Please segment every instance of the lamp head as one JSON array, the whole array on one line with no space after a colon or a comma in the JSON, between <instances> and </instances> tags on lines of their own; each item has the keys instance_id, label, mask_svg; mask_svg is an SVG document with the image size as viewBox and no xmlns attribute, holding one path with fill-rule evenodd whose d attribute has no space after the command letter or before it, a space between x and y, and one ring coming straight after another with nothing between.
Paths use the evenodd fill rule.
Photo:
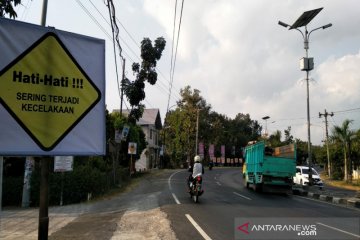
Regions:
<instances>
[{"instance_id":1,"label":"lamp head","mask_svg":"<svg viewBox=\"0 0 360 240\"><path fill-rule=\"evenodd\" d=\"M290 25L280 21L279 20L278 24L286 28L290 27Z\"/></svg>"},{"instance_id":2,"label":"lamp head","mask_svg":"<svg viewBox=\"0 0 360 240\"><path fill-rule=\"evenodd\" d=\"M321 29L325 29L331 27L333 25L330 23L321 27L323 28Z\"/></svg>"}]
</instances>

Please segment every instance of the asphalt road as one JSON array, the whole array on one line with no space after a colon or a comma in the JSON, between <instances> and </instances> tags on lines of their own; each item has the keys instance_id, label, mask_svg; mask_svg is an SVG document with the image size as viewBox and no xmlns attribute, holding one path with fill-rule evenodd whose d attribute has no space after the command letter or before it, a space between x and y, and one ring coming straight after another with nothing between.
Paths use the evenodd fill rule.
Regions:
<instances>
[{"instance_id":1,"label":"asphalt road","mask_svg":"<svg viewBox=\"0 0 360 240\"><path fill-rule=\"evenodd\" d=\"M165 170L155 171L141 178L139 183L124 193L109 198L86 203L65 206L51 207L49 211L50 222L49 229L49 239L59 240L68 239L112 240L121 239L149 239L182 240L195 239L294 239L360 239L360 210L356 208L349 208L299 196L263 193L257 193L243 187L241 168L215 168L211 171L206 170L203 179L204 194L200 198L200 203L194 203L187 192L186 181L189 174L186 170ZM0 239L37 239L38 209L11 209L0 212Z\"/></svg>"},{"instance_id":2,"label":"asphalt road","mask_svg":"<svg viewBox=\"0 0 360 240\"><path fill-rule=\"evenodd\" d=\"M216 168L205 172L203 185L205 190L204 195L200 197L200 203L194 203L187 192L185 182L189 173L185 171L179 171L172 174L168 181L168 190L162 192L160 196L160 205L162 210L166 212L178 239L256 239L302 239L360 239L360 211L339 206L298 196L264 193L258 193L243 187L240 168ZM275 230L249 229L257 224L254 223L259 223L268 228L272 226L279 229ZM285 225L296 225L297 229L285 232Z\"/></svg>"}]
</instances>

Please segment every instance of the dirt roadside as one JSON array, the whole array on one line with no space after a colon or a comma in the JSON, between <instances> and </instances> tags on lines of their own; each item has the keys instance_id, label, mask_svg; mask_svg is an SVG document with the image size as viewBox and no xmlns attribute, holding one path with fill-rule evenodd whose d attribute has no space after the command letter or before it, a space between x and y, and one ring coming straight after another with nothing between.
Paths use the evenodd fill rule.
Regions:
<instances>
[{"instance_id":1,"label":"dirt roadside","mask_svg":"<svg viewBox=\"0 0 360 240\"><path fill-rule=\"evenodd\" d=\"M92 210L97 212L82 215L58 231L52 234L49 238L50 240L71 239L88 239L92 240L105 239L117 240L148 239L155 240L160 239L173 240L177 239L171 227L168 219L166 213L161 211L158 202L159 195L163 190L167 177L171 171L167 170L158 170L147 175L136 181L136 187L130 186L128 191L116 197L100 203ZM118 210L120 205L122 210Z\"/></svg>"}]
</instances>

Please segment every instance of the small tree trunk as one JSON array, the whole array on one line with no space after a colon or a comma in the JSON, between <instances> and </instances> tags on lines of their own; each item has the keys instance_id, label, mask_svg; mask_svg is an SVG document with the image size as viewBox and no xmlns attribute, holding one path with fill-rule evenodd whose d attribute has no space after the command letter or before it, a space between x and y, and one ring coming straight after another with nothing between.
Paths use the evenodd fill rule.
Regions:
<instances>
[{"instance_id":1,"label":"small tree trunk","mask_svg":"<svg viewBox=\"0 0 360 240\"><path fill-rule=\"evenodd\" d=\"M348 166L347 161L347 151L345 146L344 151L344 181L348 182L346 181L348 181L348 168L347 164Z\"/></svg>"}]
</instances>

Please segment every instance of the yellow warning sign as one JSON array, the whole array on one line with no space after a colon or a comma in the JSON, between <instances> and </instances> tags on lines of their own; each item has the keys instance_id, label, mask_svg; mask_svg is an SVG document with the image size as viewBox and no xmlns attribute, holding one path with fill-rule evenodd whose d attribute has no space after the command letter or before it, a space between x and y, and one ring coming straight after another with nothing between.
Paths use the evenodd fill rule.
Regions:
<instances>
[{"instance_id":1,"label":"yellow warning sign","mask_svg":"<svg viewBox=\"0 0 360 240\"><path fill-rule=\"evenodd\" d=\"M97 87L83 70L55 33L47 33L0 72L0 102L22 127L43 150L48 151L52 150L80 121L96 104L101 98L101 93Z\"/></svg>"}]
</instances>

